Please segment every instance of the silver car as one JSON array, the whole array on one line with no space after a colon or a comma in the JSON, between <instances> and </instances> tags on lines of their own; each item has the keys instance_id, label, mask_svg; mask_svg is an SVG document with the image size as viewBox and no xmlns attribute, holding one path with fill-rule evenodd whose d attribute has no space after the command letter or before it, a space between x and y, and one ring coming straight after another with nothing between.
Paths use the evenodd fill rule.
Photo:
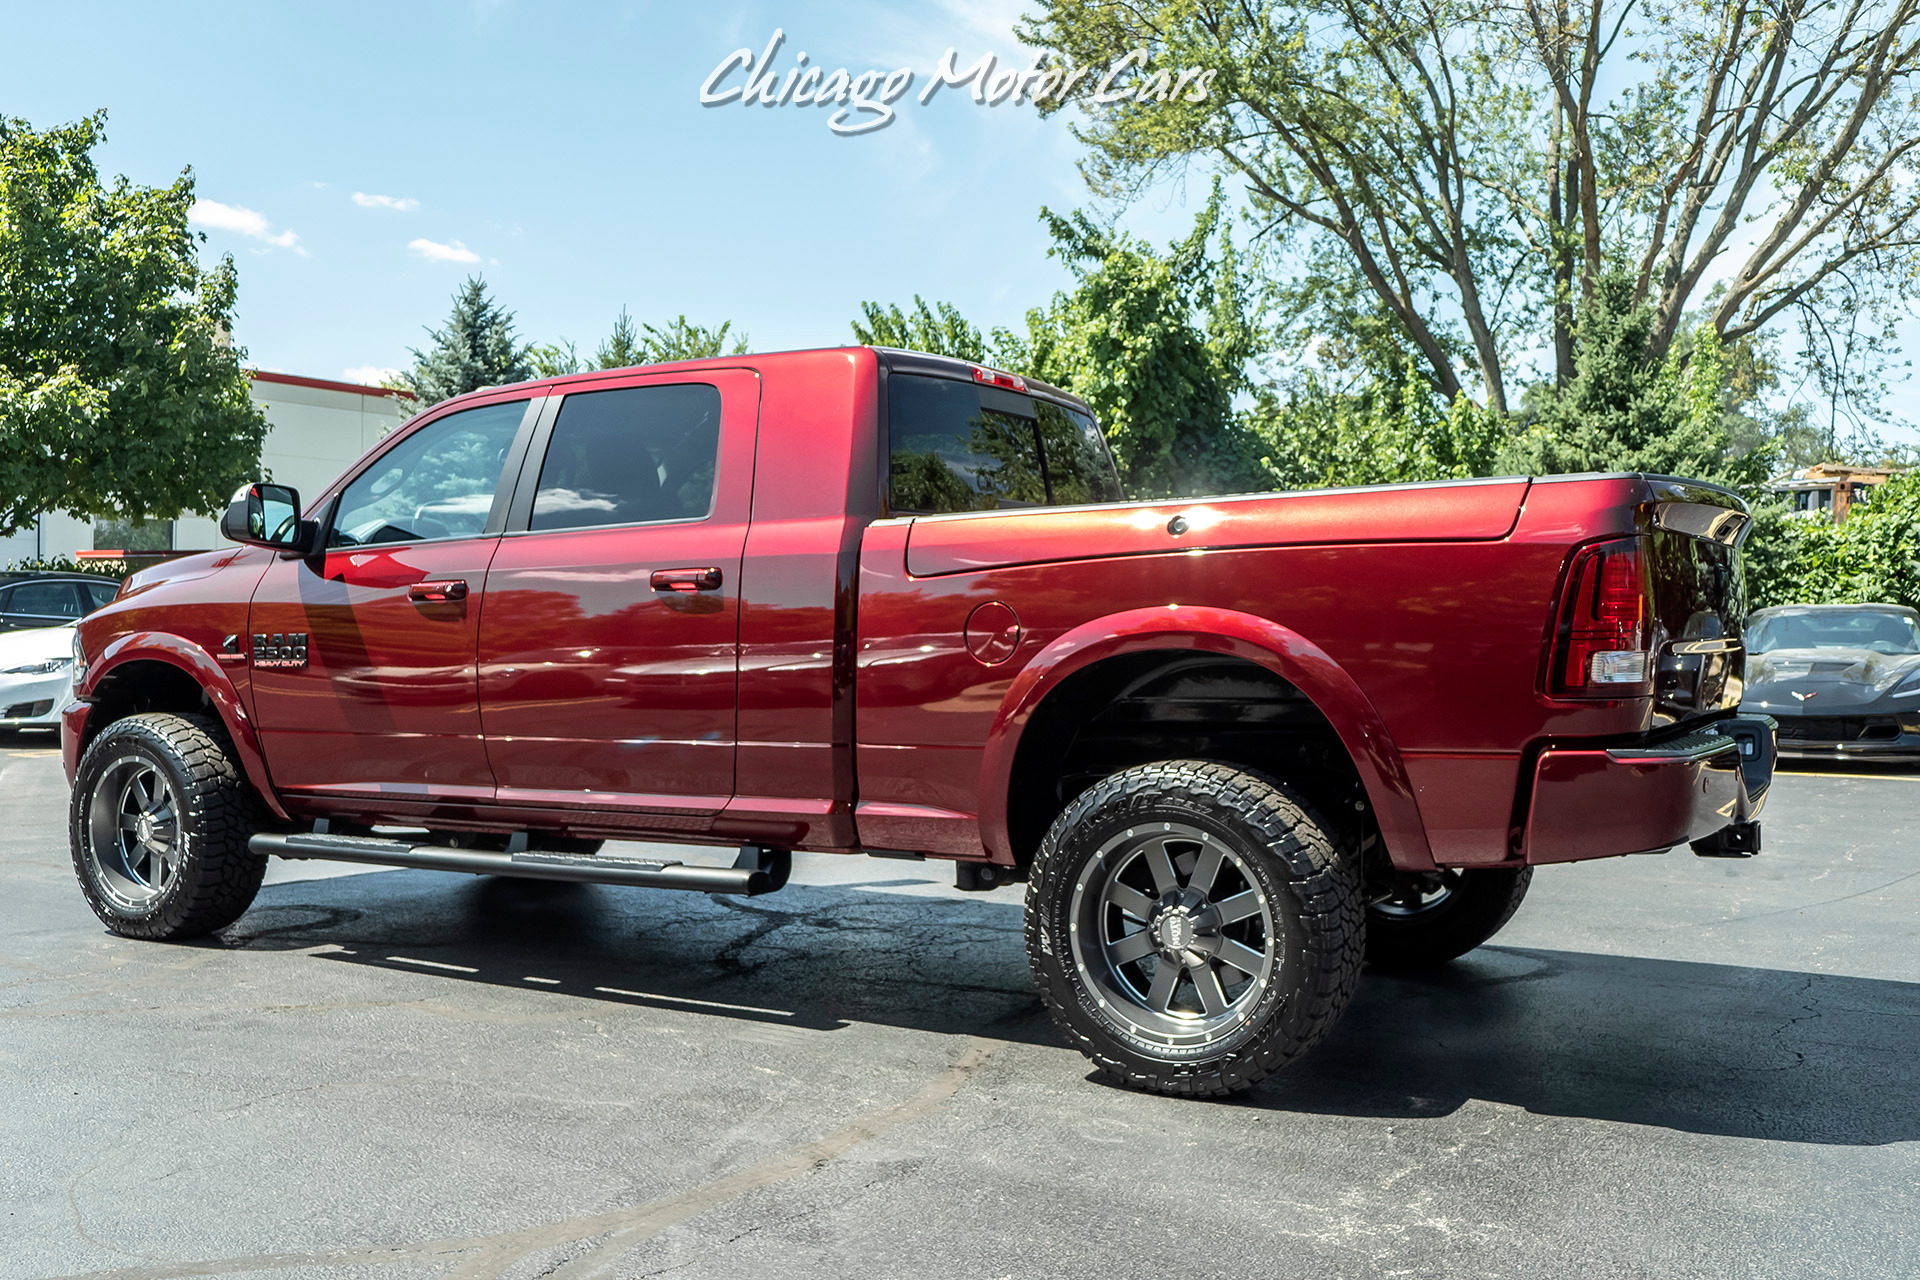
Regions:
<instances>
[{"instance_id":1,"label":"silver car","mask_svg":"<svg viewBox=\"0 0 1920 1280\"><path fill-rule=\"evenodd\" d=\"M1779 721L1778 746L1781 755L1834 757L1839 755L1920 759L1920 613L1895 604L1789 605L1754 611L1744 634L1748 654L1742 712L1771 715Z\"/></svg>"}]
</instances>

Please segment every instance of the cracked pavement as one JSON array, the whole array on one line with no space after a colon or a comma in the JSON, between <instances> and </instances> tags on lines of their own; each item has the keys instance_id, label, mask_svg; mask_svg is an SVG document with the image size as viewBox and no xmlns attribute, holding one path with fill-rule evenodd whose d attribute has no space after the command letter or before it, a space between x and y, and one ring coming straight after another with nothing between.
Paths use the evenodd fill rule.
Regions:
<instances>
[{"instance_id":1,"label":"cracked pavement","mask_svg":"<svg viewBox=\"0 0 1920 1280\"><path fill-rule=\"evenodd\" d=\"M1337 1032L1309 1059L1233 1103L1174 1101L1108 1089L1054 1037L1024 971L1018 889L961 896L945 864L801 856L787 890L755 900L277 862L253 910L220 937L190 946L123 941L98 926L72 883L58 755L39 738L0 736L0 1278L256 1276L531 1280L535 1277L1086 1276L1909 1277L1920 1265L1920 773L1782 774L1766 815L1766 853L1749 863L1646 856L1541 870L1518 917L1495 942L1436 976L1369 976Z\"/></svg>"}]
</instances>

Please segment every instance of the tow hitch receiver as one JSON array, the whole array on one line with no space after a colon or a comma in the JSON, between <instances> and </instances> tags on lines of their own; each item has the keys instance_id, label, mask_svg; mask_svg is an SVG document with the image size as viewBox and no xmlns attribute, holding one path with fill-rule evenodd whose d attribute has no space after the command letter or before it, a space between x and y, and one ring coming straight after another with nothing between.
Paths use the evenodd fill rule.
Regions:
<instances>
[{"instance_id":1,"label":"tow hitch receiver","mask_svg":"<svg viewBox=\"0 0 1920 1280\"><path fill-rule=\"evenodd\" d=\"M1755 821L1732 824L1705 838L1691 842L1691 847L1695 854L1702 857L1729 858L1750 858L1761 851L1760 823Z\"/></svg>"}]
</instances>

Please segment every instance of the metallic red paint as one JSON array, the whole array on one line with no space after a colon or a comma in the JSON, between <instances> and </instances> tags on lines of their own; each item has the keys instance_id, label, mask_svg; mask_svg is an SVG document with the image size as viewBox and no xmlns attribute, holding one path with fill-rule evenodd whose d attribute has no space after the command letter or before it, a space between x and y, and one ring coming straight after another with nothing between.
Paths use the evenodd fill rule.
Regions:
<instances>
[{"instance_id":1,"label":"metallic red paint","mask_svg":"<svg viewBox=\"0 0 1920 1280\"><path fill-rule=\"evenodd\" d=\"M1652 492L1639 476L1497 481L901 519L883 518L885 366L872 349L858 348L744 357L578 376L468 396L430 409L376 449L443 415L481 403L654 381L725 382L722 472L715 514L704 522L479 538L330 553L318 567L249 550L175 564L82 625L98 676L123 631L171 631L206 658L223 631L309 633L309 674L235 668L221 714L255 713L263 730L248 774L296 813L334 813L468 830L556 829L571 834L698 840L761 839L814 850L900 849L1008 862L1007 793L1024 729L1068 674L1111 656L1153 650L1233 654L1294 681L1326 716L1355 760L1394 862L1408 868L1622 854L1653 830L1624 812L1637 801L1678 806L1667 772L1598 770L1580 763L1601 745L1635 738L1660 725L1651 696L1556 701L1543 692L1543 659L1567 561L1578 545L1643 529ZM719 592L652 592L654 569L720 567ZM1018 617L1018 627L996 626L985 666L967 620L988 604ZM466 580L466 601L408 599L416 583ZM308 504L311 516L360 466ZM758 382L757 420L740 388Z\"/></svg>"},{"instance_id":2,"label":"metallic red paint","mask_svg":"<svg viewBox=\"0 0 1920 1280\"><path fill-rule=\"evenodd\" d=\"M314 560L275 558L254 592L249 628L252 635L307 634L307 665L296 667L253 666L252 699L265 754L280 790L291 794L491 798L494 783L481 735L474 659L481 595L455 600L416 600L411 588L426 581L465 580L471 590L483 582L499 538L479 537L331 549Z\"/></svg>"},{"instance_id":3,"label":"metallic red paint","mask_svg":"<svg viewBox=\"0 0 1920 1280\"><path fill-rule=\"evenodd\" d=\"M160 662L184 672L196 682L222 721L246 776L277 818L287 818L287 813L278 798L253 719L226 671L207 650L181 637L165 631L131 631L115 637L91 663L83 683L75 689L76 697L91 698L119 671L135 662ZM80 755L91 736L88 731L91 707L88 701L77 701L63 710L61 730L63 763L70 783L76 774Z\"/></svg>"},{"instance_id":4,"label":"metallic red paint","mask_svg":"<svg viewBox=\"0 0 1920 1280\"><path fill-rule=\"evenodd\" d=\"M711 512L702 520L507 533L491 557L478 636L479 717L497 803L537 808L578 806L660 813L679 819L719 812L734 795L736 675L742 554L750 511L760 388L749 371L716 369L697 375L633 375L594 383L594 391L703 381L721 392L721 440ZM691 565L719 570L713 589L660 589L651 582L656 571Z\"/></svg>"}]
</instances>

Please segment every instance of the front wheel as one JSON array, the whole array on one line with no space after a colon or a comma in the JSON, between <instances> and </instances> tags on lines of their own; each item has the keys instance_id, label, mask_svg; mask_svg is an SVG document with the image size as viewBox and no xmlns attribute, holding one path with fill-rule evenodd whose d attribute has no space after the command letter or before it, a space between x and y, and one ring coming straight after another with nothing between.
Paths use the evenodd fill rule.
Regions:
<instances>
[{"instance_id":1,"label":"front wheel","mask_svg":"<svg viewBox=\"0 0 1920 1280\"><path fill-rule=\"evenodd\" d=\"M1123 770L1084 792L1054 821L1033 863L1027 899L1027 943L1030 965L1044 1001L1064 1034L1111 1078L1129 1086L1167 1094L1212 1095L1243 1090L1310 1050L1336 1022L1353 994L1363 950L1364 904L1354 864L1341 856L1312 811L1286 785L1223 765L1174 760Z\"/></svg>"},{"instance_id":2,"label":"front wheel","mask_svg":"<svg viewBox=\"0 0 1920 1280\"><path fill-rule=\"evenodd\" d=\"M261 885L267 859L248 851L248 839L260 826L261 807L234 758L222 726L212 718L148 712L113 722L87 747L77 770L70 803L70 842L75 869L88 904L111 931L130 937L165 940L202 936L232 923L249 907Z\"/></svg>"},{"instance_id":3,"label":"front wheel","mask_svg":"<svg viewBox=\"0 0 1920 1280\"><path fill-rule=\"evenodd\" d=\"M1368 906L1367 962L1383 970L1416 971L1441 965L1475 948L1494 936L1511 918L1525 897L1532 874L1531 866L1413 873L1397 875L1390 895Z\"/></svg>"}]
</instances>

